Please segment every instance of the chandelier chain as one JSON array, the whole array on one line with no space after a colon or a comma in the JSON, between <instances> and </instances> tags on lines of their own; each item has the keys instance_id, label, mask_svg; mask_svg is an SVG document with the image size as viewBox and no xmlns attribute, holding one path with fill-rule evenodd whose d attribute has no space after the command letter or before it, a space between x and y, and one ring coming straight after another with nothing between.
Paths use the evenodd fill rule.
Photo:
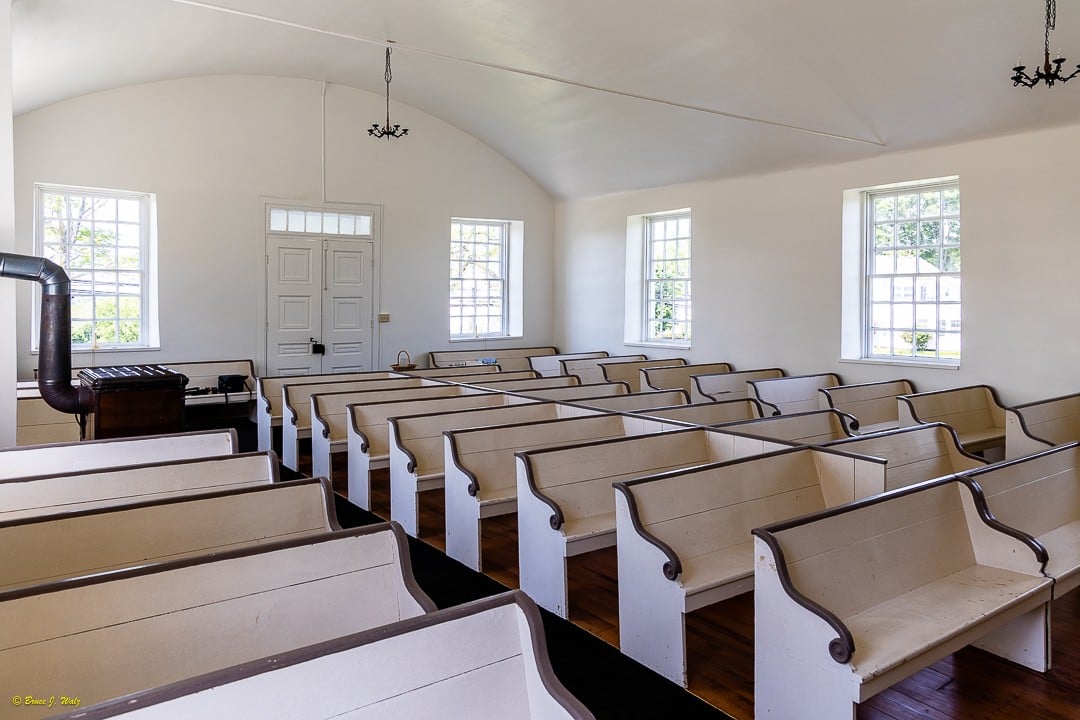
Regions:
<instances>
[{"instance_id":1,"label":"chandelier chain","mask_svg":"<svg viewBox=\"0 0 1080 720\"><path fill-rule=\"evenodd\" d=\"M1049 57L1050 48L1049 37L1051 29L1056 29L1056 0L1047 0L1046 5L1046 18L1044 38L1044 46L1046 57Z\"/></svg>"},{"instance_id":2,"label":"chandelier chain","mask_svg":"<svg viewBox=\"0 0 1080 720\"><path fill-rule=\"evenodd\" d=\"M386 117L385 124L382 128L375 122L368 130L368 134L373 137L391 139L405 136L409 132L407 128L401 128L399 124L390 125L390 118L389 108L390 100L390 86L392 78L391 61L391 47L388 45L385 52L385 62L384 79L386 87L385 97Z\"/></svg>"}]
</instances>

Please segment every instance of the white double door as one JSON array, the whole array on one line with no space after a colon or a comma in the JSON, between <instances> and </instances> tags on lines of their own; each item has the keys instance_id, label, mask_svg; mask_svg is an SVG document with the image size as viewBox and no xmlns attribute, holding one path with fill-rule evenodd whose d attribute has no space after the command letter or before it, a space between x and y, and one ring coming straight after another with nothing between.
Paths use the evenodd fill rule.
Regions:
<instances>
[{"instance_id":1,"label":"white double door","mask_svg":"<svg viewBox=\"0 0 1080 720\"><path fill-rule=\"evenodd\" d=\"M373 246L372 241L311 238L270 237L267 241L267 296L266 355L268 375L302 375L336 372L358 372L372 369L373 304L372 300Z\"/></svg>"}]
</instances>

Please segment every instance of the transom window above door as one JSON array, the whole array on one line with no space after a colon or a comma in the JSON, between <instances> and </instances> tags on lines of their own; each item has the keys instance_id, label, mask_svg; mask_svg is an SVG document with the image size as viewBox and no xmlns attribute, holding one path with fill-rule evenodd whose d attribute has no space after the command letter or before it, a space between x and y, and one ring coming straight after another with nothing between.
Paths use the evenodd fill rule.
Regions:
<instances>
[{"instance_id":1,"label":"transom window above door","mask_svg":"<svg viewBox=\"0 0 1080 720\"><path fill-rule=\"evenodd\" d=\"M373 236L373 215L366 213L354 213L339 211L330 211L274 205L268 205L267 230L272 233L326 235L369 238Z\"/></svg>"}]
</instances>

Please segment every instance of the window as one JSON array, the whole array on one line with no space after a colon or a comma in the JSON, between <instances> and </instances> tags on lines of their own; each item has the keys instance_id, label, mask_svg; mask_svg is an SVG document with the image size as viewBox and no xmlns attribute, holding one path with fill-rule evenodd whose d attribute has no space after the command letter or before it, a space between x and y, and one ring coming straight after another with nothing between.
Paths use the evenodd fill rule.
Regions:
<instances>
[{"instance_id":1,"label":"window","mask_svg":"<svg viewBox=\"0 0 1080 720\"><path fill-rule=\"evenodd\" d=\"M506 311L508 296L508 244L510 236L510 222L500 221L453 219L451 223L449 316L451 339L466 339L508 335L508 316Z\"/></svg>"},{"instance_id":2,"label":"window","mask_svg":"<svg viewBox=\"0 0 1080 720\"><path fill-rule=\"evenodd\" d=\"M71 332L73 349L144 348L157 345L156 296L153 260L154 218L154 196L150 194L45 185L35 185L35 248L38 254L63 266L71 279Z\"/></svg>"},{"instance_id":3,"label":"window","mask_svg":"<svg viewBox=\"0 0 1080 720\"><path fill-rule=\"evenodd\" d=\"M270 233L305 234L358 237L368 238L373 236L374 213L356 213L333 211L328 211L273 205L268 207L268 229Z\"/></svg>"},{"instance_id":4,"label":"window","mask_svg":"<svg viewBox=\"0 0 1080 720\"><path fill-rule=\"evenodd\" d=\"M645 342L689 342L691 335L691 283L690 279L691 225L689 212L646 217L645 229L644 331L642 337Z\"/></svg>"},{"instance_id":5,"label":"window","mask_svg":"<svg viewBox=\"0 0 1080 720\"><path fill-rule=\"evenodd\" d=\"M951 182L865 191L865 239L866 275L863 341L864 357L873 358L959 362L961 354L961 250L960 191L958 182Z\"/></svg>"}]
</instances>

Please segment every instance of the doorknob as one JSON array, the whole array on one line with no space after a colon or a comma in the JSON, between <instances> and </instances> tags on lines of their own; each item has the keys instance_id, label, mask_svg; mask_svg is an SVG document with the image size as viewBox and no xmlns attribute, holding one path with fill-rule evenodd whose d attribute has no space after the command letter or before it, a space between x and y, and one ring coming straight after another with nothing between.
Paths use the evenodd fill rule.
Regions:
<instances>
[{"instance_id":1,"label":"doorknob","mask_svg":"<svg viewBox=\"0 0 1080 720\"><path fill-rule=\"evenodd\" d=\"M309 342L311 345L311 354L318 355L325 355L325 345L317 342L314 337L310 337Z\"/></svg>"}]
</instances>

